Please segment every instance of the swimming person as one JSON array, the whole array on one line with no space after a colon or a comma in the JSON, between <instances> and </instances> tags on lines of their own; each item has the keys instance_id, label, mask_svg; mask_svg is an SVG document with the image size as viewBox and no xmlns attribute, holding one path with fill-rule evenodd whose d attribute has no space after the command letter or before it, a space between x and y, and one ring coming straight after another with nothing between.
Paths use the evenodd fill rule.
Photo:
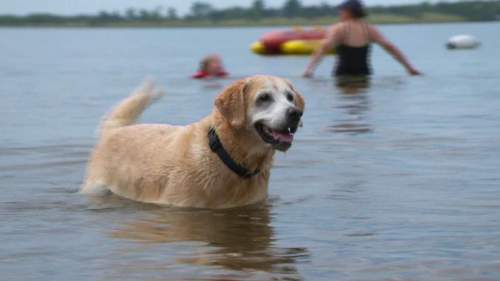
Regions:
<instances>
[{"instance_id":1,"label":"swimming person","mask_svg":"<svg viewBox=\"0 0 500 281\"><path fill-rule=\"evenodd\" d=\"M227 76L229 74L225 70L220 56L214 54L206 56L201 62L199 69L197 73L191 77L197 79L214 78L222 78Z\"/></svg>"},{"instance_id":2,"label":"swimming person","mask_svg":"<svg viewBox=\"0 0 500 281\"><path fill-rule=\"evenodd\" d=\"M337 63L333 74L340 80L353 81L367 79L371 73L369 61L371 43L374 42L380 45L400 63L404 66L410 75L418 75L421 73L413 67L398 48L384 37L375 27L367 23L364 19L367 15L362 3L358 0L347 0L338 6L340 22L333 25L328 33L321 46L315 52L312 56L310 62L303 75L305 77L312 77L315 69L325 54L335 47L337 56Z\"/></svg>"}]
</instances>

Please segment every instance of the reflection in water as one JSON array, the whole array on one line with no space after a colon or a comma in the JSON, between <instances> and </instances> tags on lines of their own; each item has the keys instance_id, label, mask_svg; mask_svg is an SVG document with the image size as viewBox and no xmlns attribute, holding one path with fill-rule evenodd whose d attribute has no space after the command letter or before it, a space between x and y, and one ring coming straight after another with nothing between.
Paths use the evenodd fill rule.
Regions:
<instances>
[{"instance_id":1,"label":"reflection in water","mask_svg":"<svg viewBox=\"0 0 500 281\"><path fill-rule=\"evenodd\" d=\"M370 109L370 102L367 95L367 91L370 85L370 82L368 78L363 79L358 79L354 81L351 80L347 81L338 79L336 82L337 88L341 94L338 105L335 107L345 111L348 118L338 120L335 125L330 126L329 130L333 132L348 133L354 134L372 132L371 124L367 124L365 118L365 113Z\"/></svg>"},{"instance_id":2,"label":"reflection in water","mask_svg":"<svg viewBox=\"0 0 500 281\"><path fill-rule=\"evenodd\" d=\"M112 232L112 237L140 242L152 243L159 247L169 245L173 247L180 242L201 242L206 243L208 247L197 247L194 252L182 257L176 256L173 262L177 265L185 265L208 266L212 268L223 268L225 277L228 272L236 274L257 272L261 275L268 275L266 279L271 279L301 280L300 276L295 266L297 258L309 256L304 248L278 248L273 245L275 239L269 212L269 206L256 206L249 208L242 208L230 210L204 210L168 209L162 208L149 211L152 216L126 223ZM206 275L213 275L214 271L204 274L203 280L209 280ZM221 275L213 276L213 280L220 280ZM187 278L184 275L181 279Z\"/></svg>"},{"instance_id":3,"label":"reflection in water","mask_svg":"<svg viewBox=\"0 0 500 281\"><path fill-rule=\"evenodd\" d=\"M205 81L201 81L202 84L201 85L204 90L219 90L223 89L228 81L223 80L219 79L210 79Z\"/></svg>"},{"instance_id":4,"label":"reflection in water","mask_svg":"<svg viewBox=\"0 0 500 281\"><path fill-rule=\"evenodd\" d=\"M336 86L340 88L345 90L357 92L363 89L365 89L369 88L370 84L370 77L368 76L339 76L341 77L336 77L335 80Z\"/></svg>"}]
</instances>

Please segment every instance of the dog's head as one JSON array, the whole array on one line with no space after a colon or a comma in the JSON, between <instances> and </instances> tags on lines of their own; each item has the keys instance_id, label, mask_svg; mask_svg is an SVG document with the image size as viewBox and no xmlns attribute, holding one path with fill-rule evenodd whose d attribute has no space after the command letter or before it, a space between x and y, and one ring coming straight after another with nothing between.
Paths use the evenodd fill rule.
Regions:
<instances>
[{"instance_id":1,"label":"dog's head","mask_svg":"<svg viewBox=\"0 0 500 281\"><path fill-rule=\"evenodd\" d=\"M236 130L246 130L251 133L249 136L257 139L261 145L283 151L288 150L292 144L294 134L301 123L301 119L305 106L303 98L288 80L271 76L255 76L249 78L237 81L231 85L221 94L216 99L215 104L216 108L232 128Z\"/></svg>"}]
</instances>

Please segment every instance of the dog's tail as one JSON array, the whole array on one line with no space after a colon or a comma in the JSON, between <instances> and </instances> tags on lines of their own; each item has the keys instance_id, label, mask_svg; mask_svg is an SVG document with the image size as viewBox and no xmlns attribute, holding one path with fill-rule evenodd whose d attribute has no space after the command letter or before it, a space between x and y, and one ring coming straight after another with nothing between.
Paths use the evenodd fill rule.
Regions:
<instances>
[{"instance_id":1,"label":"dog's tail","mask_svg":"<svg viewBox=\"0 0 500 281\"><path fill-rule=\"evenodd\" d=\"M114 129L134 124L146 108L151 104L163 96L163 92L157 89L152 81L147 81L139 88L133 92L133 94L118 104L104 119L100 126L100 136L106 134Z\"/></svg>"}]
</instances>

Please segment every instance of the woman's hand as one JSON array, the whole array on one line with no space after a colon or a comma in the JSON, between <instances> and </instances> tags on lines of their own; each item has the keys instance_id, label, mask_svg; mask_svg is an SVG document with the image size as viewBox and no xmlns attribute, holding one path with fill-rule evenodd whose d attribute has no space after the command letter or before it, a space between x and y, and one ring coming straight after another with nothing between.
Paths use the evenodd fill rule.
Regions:
<instances>
[{"instance_id":1,"label":"woman's hand","mask_svg":"<svg viewBox=\"0 0 500 281\"><path fill-rule=\"evenodd\" d=\"M407 68L409 69L407 70L410 75L415 76L422 75L422 73L416 69L412 67L409 67L411 68Z\"/></svg>"},{"instance_id":2,"label":"woman's hand","mask_svg":"<svg viewBox=\"0 0 500 281\"><path fill-rule=\"evenodd\" d=\"M312 78L314 73L313 70L312 71L309 67L303 74L302 77L307 78Z\"/></svg>"}]
</instances>

